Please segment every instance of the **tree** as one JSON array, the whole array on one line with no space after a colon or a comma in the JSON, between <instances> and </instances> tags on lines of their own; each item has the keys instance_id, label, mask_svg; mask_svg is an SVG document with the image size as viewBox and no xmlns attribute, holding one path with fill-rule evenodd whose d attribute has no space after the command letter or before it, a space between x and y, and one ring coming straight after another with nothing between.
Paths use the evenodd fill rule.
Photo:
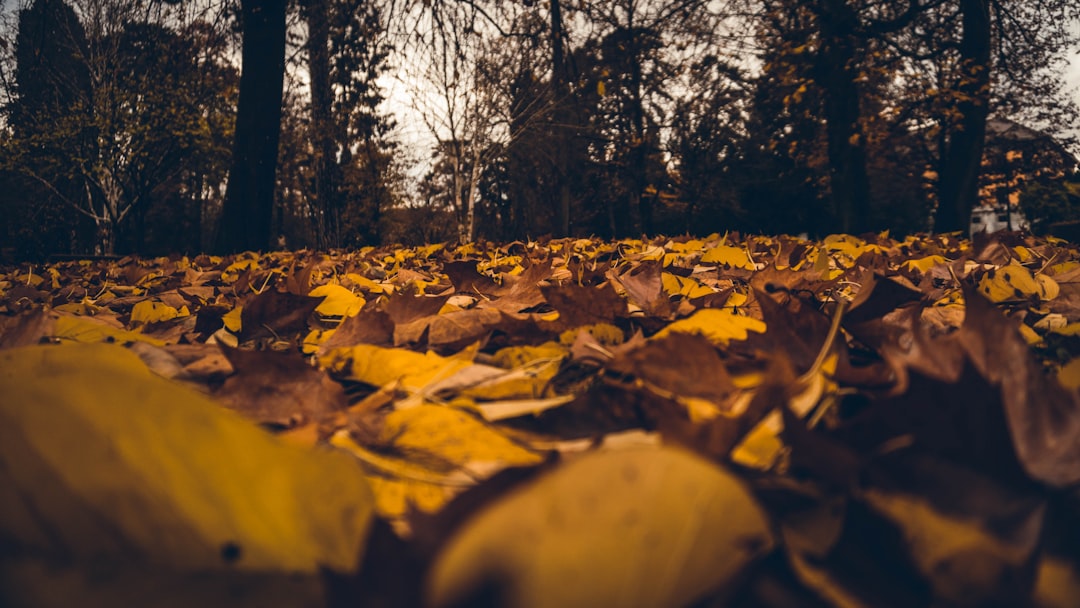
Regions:
<instances>
[{"instance_id":1,"label":"tree","mask_svg":"<svg viewBox=\"0 0 1080 608\"><path fill-rule=\"evenodd\" d=\"M458 221L458 237L464 241L472 240L477 232L476 220L483 174L529 126L547 115L546 97L527 100L514 97L512 70L528 62L528 46L510 43L510 35L475 3L454 3L429 10L421 6L411 47L415 62L412 67L413 92L417 110L436 143L432 155L449 173L448 193ZM518 32L518 20L513 20L513 31ZM527 13L514 19L527 19Z\"/></svg>"},{"instance_id":2,"label":"tree","mask_svg":"<svg viewBox=\"0 0 1080 608\"><path fill-rule=\"evenodd\" d=\"M383 213L394 201L400 179L395 161L397 146L392 137L396 124L380 109L385 98L378 82L388 68L389 46L382 15L377 5L369 0L343 0L333 4L329 31L330 84L333 90L331 113L332 134L337 162L336 174L340 182L340 202L335 207L342 216L337 221L341 231L335 243L336 247L351 244L376 244L381 242Z\"/></svg>"},{"instance_id":3,"label":"tree","mask_svg":"<svg viewBox=\"0 0 1080 608\"><path fill-rule=\"evenodd\" d=\"M215 245L219 252L266 249L271 242L285 65L286 19L287 0L240 0L242 37L241 70L232 163Z\"/></svg>"},{"instance_id":4,"label":"tree","mask_svg":"<svg viewBox=\"0 0 1080 608\"><path fill-rule=\"evenodd\" d=\"M847 0L817 0L805 4L780 0L765 11L766 48L780 49L780 61L795 65L803 63L802 54L813 58L808 69L792 72L810 88L818 89L821 101L819 116L825 121L830 169L829 188L843 229L857 231L872 228L869 211L875 207L873 188L866 180L869 142L868 122L890 122L886 129L911 144L905 133L920 133L928 140L921 148L936 156L938 229L954 230L966 227L971 208L976 204L986 120L996 109L1043 119L1055 115L1060 123L1075 123L1076 113L1062 94L1060 73L1054 73L1064 50L1077 41L1068 24L1080 18L1080 8L1070 2L1004 2L997 0L914 0L894 4Z\"/></svg>"},{"instance_id":5,"label":"tree","mask_svg":"<svg viewBox=\"0 0 1080 608\"><path fill-rule=\"evenodd\" d=\"M1080 112L1064 90L1060 70L1065 50L1080 43L1076 27L1080 22L1080 5L1066 0L1007 2L1000 0L957 0L955 14L949 22L953 29L940 31L938 43L939 53L951 62L949 95L946 99L949 112L941 122L943 143L937 228L945 231L963 229L968 225L971 209L978 204L978 181L988 118L996 109L1012 117L1025 117L1049 127L1059 134L1077 126ZM958 40L955 35L958 20L961 27Z\"/></svg>"},{"instance_id":6,"label":"tree","mask_svg":"<svg viewBox=\"0 0 1080 608\"><path fill-rule=\"evenodd\" d=\"M690 65L691 80L696 83L695 94L678 100L674 114L672 151L677 163L677 184L686 207L679 230L687 232L723 230L733 227L746 228L747 210L739 199L740 176L737 169L749 143L746 133L748 84L740 72L714 55L709 55Z\"/></svg>"},{"instance_id":7,"label":"tree","mask_svg":"<svg viewBox=\"0 0 1080 608\"><path fill-rule=\"evenodd\" d=\"M221 121L221 99L228 99L229 73L213 55L212 40L198 22L185 25L181 32L162 25L170 16L132 13L129 6L89 0L73 8L55 0L39 0L20 13L16 69L16 93L8 108L13 133L4 150L6 168L32 180L59 202L94 222L96 247L101 253L113 253L119 244L128 249L139 247L150 202L178 189L182 177L207 170L202 161L213 156L228 133L228 125ZM122 232L136 218L136 229Z\"/></svg>"},{"instance_id":8,"label":"tree","mask_svg":"<svg viewBox=\"0 0 1080 608\"><path fill-rule=\"evenodd\" d=\"M595 138L591 148L593 161L603 165L606 173L615 178L608 210L609 228L614 234L649 233L654 230L655 194L667 179L663 145L664 132L669 127L674 91L681 69L700 55L717 52L720 34L725 31L723 22L728 6L697 0L683 0L676 2L640 2L631 1L585 3L583 12L599 30L590 43L596 63L592 67L601 90L597 112L593 114L592 134Z\"/></svg>"}]
</instances>

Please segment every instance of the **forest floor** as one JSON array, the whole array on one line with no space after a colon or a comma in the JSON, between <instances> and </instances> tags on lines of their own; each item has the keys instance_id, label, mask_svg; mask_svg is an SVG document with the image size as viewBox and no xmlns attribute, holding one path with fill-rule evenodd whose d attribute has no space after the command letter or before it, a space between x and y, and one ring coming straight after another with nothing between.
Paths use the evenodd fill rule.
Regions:
<instances>
[{"instance_id":1,"label":"forest floor","mask_svg":"<svg viewBox=\"0 0 1080 608\"><path fill-rule=\"evenodd\" d=\"M946 235L907 238L831 236L822 240L734 235L611 241L588 239L163 258L76 261L0 267L0 605L434 605L757 606L1078 605L1080 593L1080 248L1065 241L1010 233L968 240Z\"/></svg>"}]
</instances>

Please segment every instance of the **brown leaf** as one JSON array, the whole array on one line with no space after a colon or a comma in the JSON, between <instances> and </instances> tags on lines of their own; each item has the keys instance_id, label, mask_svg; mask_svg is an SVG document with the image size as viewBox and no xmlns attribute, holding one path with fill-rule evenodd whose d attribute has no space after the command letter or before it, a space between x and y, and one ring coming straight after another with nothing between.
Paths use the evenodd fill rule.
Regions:
<instances>
[{"instance_id":1,"label":"brown leaf","mask_svg":"<svg viewBox=\"0 0 1080 608\"><path fill-rule=\"evenodd\" d=\"M559 312L558 325L563 328L573 328L596 323L612 323L615 319L627 317L628 312L625 300L618 295L608 282L599 287L582 286L571 283L566 285L541 287L541 290L548 303Z\"/></svg>"},{"instance_id":2,"label":"brown leaf","mask_svg":"<svg viewBox=\"0 0 1080 608\"><path fill-rule=\"evenodd\" d=\"M667 318L673 313L670 300L667 294L663 289L662 278L663 267L660 261L647 261L635 265L615 278L626 290L628 300L642 309L647 315Z\"/></svg>"},{"instance_id":3,"label":"brown leaf","mask_svg":"<svg viewBox=\"0 0 1080 608\"><path fill-rule=\"evenodd\" d=\"M31 345L39 343L42 339L52 333L53 319L42 307L25 311L15 316L9 317L0 317L0 349Z\"/></svg>"},{"instance_id":4,"label":"brown leaf","mask_svg":"<svg viewBox=\"0 0 1080 608\"><path fill-rule=\"evenodd\" d=\"M735 387L715 347L704 336L674 332L661 339L653 339L637 348L621 354L606 364L607 372L642 381L661 391L675 395L705 399L722 408L727 405L735 393Z\"/></svg>"},{"instance_id":5,"label":"brown leaf","mask_svg":"<svg viewBox=\"0 0 1080 608\"><path fill-rule=\"evenodd\" d=\"M344 319L330 338L320 346L318 354L322 355L337 347L348 347L360 344L389 345L393 344L394 324L390 316L382 310L369 308L365 308L356 315Z\"/></svg>"},{"instance_id":6,"label":"brown leaf","mask_svg":"<svg viewBox=\"0 0 1080 608\"><path fill-rule=\"evenodd\" d=\"M287 340L307 330L308 320L323 299L297 295L270 289L251 298L245 303L241 313L241 341L271 336Z\"/></svg>"},{"instance_id":7,"label":"brown leaf","mask_svg":"<svg viewBox=\"0 0 1080 608\"><path fill-rule=\"evenodd\" d=\"M516 276L506 273L502 275L503 285L493 292L494 299L480 303L482 307L492 307L510 314L514 314L541 306L546 300L538 284L542 281L549 279L551 272L551 264L550 259L538 262L534 261L520 274Z\"/></svg>"},{"instance_id":8,"label":"brown leaf","mask_svg":"<svg viewBox=\"0 0 1080 608\"><path fill-rule=\"evenodd\" d=\"M477 293L489 295L495 292L498 286L490 277L480 274L477 270L477 261L451 261L445 263L442 270L448 277L456 293Z\"/></svg>"},{"instance_id":9,"label":"brown leaf","mask_svg":"<svg viewBox=\"0 0 1080 608\"><path fill-rule=\"evenodd\" d=\"M965 286L965 299L967 303L967 316L956 338L963 344L975 368L994 385L1000 387L1001 397L1017 453L1027 472L1035 479L1052 486L1063 487L1080 482L1080 395L1065 390L1060 384L1046 376L1012 320L1008 319L973 288Z\"/></svg>"},{"instance_id":10,"label":"brown leaf","mask_svg":"<svg viewBox=\"0 0 1080 608\"><path fill-rule=\"evenodd\" d=\"M503 319L503 313L497 309L475 308L435 315L395 327L394 334L394 342L396 346L422 342L426 333L426 344L433 347L458 348L485 338Z\"/></svg>"},{"instance_id":11,"label":"brown leaf","mask_svg":"<svg viewBox=\"0 0 1080 608\"><path fill-rule=\"evenodd\" d=\"M325 371L311 367L298 354L267 351L249 351L221 346L222 351L236 371L213 396L229 407L260 423L279 428L290 428L310 422L316 422L333 413L345 409L347 402L343 387L331 379Z\"/></svg>"},{"instance_id":12,"label":"brown leaf","mask_svg":"<svg viewBox=\"0 0 1080 608\"><path fill-rule=\"evenodd\" d=\"M410 292L400 292L384 300L381 308L395 325L402 325L437 314L449 299L450 295L428 296L420 295Z\"/></svg>"}]
</instances>

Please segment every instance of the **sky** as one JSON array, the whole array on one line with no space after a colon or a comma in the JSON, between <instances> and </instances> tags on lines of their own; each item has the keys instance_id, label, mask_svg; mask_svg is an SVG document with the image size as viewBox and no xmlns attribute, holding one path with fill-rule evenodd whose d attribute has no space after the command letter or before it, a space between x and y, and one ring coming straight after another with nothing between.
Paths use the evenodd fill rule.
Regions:
<instances>
[{"instance_id":1,"label":"sky","mask_svg":"<svg viewBox=\"0 0 1080 608\"><path fill-rule=\"evenodd\" d=\"M1080 107L1080 49L1073 51L1066 73L1065 79L1072 92L1072 97ZM1076 139L1080 140L1080 132L1076 132L1072 134ZM1080 149L1074 149L1074 154L1080 155ZM1080 144L1076 147L1080 148Z\"/></svg>"}]
</instances>

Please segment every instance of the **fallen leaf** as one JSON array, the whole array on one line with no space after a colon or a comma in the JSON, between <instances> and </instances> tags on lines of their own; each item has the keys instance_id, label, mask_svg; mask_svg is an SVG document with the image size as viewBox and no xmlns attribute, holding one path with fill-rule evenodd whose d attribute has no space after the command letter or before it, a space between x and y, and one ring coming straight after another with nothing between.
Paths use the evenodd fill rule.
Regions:
<instances>
[{"instance_id":1,"label":"fallen leaf","mask_svg":"<svg viewBox=\"0 0 1080 608\"><path fill-rule=\"evenodd\" d=\"M672 333L682 333L702 335L718 346L725 346L732 340L746 340L749 332L764 333L767 327L763 321L746 316L736 314L725 309L708 308L699 310L686 319L681 319L670 324L653 337L662 338Z\"/></svg>"},{"instance_id":2,"label":"fallen leaf","mask_svg":"<svg viewBox=\"0 0 1080 608\"><path fill-rule=\"evenodd\" d=\"M240 339L244 341L265 337L271 337L288 340L299 334L306 334L308 326L308 319L320 303L321 299L281 292L274 289L269 289L248 300L243 306L241 314Z\"/></svg>"},{"instance_id":3,"label":"fallen leaf","mask_svg":"<svg viewBox=\"0 0 1080 608\"><path fill-rule=\"evenodd\" d=\"M347 402L344 390L340 384L333 381L325 371L312 367L297 354L268 351L248 351L222 346L221 350L235 371L212 396L230 408L259 423L282 429L287 429L318 421L346 408Z\"/></svg>"},{"instance_id":4,"label":"fallen leaf","mask_svg":"<svg viewBox=\"0 0 1080 608\"><path fill-rule=\"evenodd\" d=\"M192 571L231 568L259 571L314 572L321 567L350 572L357 567L372 510L372 497L355 464L343 455L285 447L261 430L192 391L150 373L136 355L114 344L27 347L0 352L0 390L6 397L0 405L0 513L0 536L23 551L78 560L85 564L136 562Z\"/></svg>"},{"instance_id":5,"label":"fallen leaf","mask_svg":"<svg viewBox=\"0 0 1080 608\"><path fill-rule=\"evenodd\" d=\"M517 488L472 518L453 536L435 560L427 582L427 597L432 606L464 605L470 598L493 597L498 604L520 606L673 606L690 604L707 593L732 589L740 573L773 546L766 518L748 491L734 475L690 453L669 447L588 454Z\"/></svg>"}]
</instances>

